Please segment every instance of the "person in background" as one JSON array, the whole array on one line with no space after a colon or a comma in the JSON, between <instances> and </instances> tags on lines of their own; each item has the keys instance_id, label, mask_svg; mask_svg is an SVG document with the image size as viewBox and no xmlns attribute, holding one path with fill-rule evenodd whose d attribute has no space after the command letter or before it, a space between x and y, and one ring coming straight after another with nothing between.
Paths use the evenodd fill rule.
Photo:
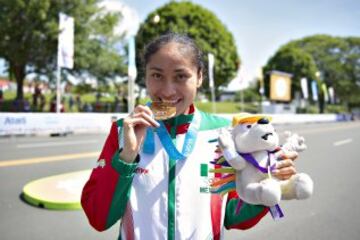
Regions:
<instances>
[{"instance_id":1,"label":"person in background","mask_svg":"<svg viewBox=\"0 0 360 240\"><path fill-rule=\"evenodd\" d=\"M46 104L46 98L44 94L42 93L41 92L40 96L39 111L42 112L44 111Z\"/></svg>"},{"instance_id":2,"label":"person in background","mask_svg":"<svg viewBox=\"0 0 360 240\"><path fill-rule=\"evenodd\" d=\"M39 111L39 106L38 101L42 93L40 86L38 82L35 83L34 92L32 96L32 100L33 110L35 111Z\"/></svg>"},{"instance_id":3,"label":"person in background","mask_svg":"<svg viewBox=\"0 0 360 240\"><path fill-rule=\"evenodd\" d=\"M1 87L0 89L0 112L2 110L2 106L4 98L3 95L3 91Z\"/></svg>"},{"instance_id":4,"label":"person in background","mask_svg":"<svg viewBox=\"0 0 360 240\"><path fill-rule=\"evenodd\" d=\"M77 95L76 97L76 101L77 111L80 112L82 111L82 103L80 95Z\"/></svg>"},{"instance_id":5,"label":"person in background","mask_svg":"<svg viewBox=\"0 0 360 240\"><path fill-rule=\"evenodd\" d=\"M70 94L68 101L69 108L69 112L72 112L73 111L73 107L75 103L74 100L73 96L71 95Z\"/></svg>"},{"instance_id":6,"label":"person in background","mask_svg":"<svg viewBox=\"0 0 360 240\"><path fill-rule=\"evenodd\" d=\"M50 112L57 112L57 108L56 107L57 103L57 99L56 96L53 96L50 103ZM60 102L60 112L65 112L64 103L64 102L65 101L63 97Z\"/></svg>"},{"instance_id":7,"label":"person in background","mask_svg":"<svg viewBox=\"0 0 360 240\"><path fill-rule=\"evenodd\" d=\"M223 228L232 229L248 229L257 224L268 212L268 207L243 203L238 213L236 207L239 199L234 191L223 198L219 195L208 193L208 181L213 176L207 171L214 156L219 129L230 126L229 120L198 110L194 105L195 96L203 81L204 64L202 58L202 53L193 40L187 36L170 33L159 37L147 45L144 52L145 81L148 93L152 102L147 105L138 105L128 116L113 123L108 137L94 169L82 192L81 204L91 225L98 231L104 231L121 219L119 239L219 239L223 237ZM297 155L283 155L283 159L277 167L276 176L284 180L296 172L293 161ZM164 111L170 118L163 120L155 120L159 111L154 105L164 105L171 109L175 108L175 115L170 117L172 111Z\"/></svg>"}]
</instances>

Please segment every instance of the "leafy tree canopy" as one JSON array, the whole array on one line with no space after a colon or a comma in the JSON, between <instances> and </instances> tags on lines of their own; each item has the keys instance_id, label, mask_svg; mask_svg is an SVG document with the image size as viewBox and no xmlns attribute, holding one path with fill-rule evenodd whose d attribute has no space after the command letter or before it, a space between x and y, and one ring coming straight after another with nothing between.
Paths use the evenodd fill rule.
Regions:
<instances>
[{"instance_id":1,"label":"leafy tree canopy","mask_svg":"<svg viewBox=\"0 0 360 240\"><path fill-rule=\"evenodd\" d=\"M195 40L204 53L205 64L207 61L207 53L213 53L215 57L215 70L214 77L216 90L221 86L226 86L234 77L240 62L233 36L214 14L208 10L198 5L188 2L171 2L149 14L144 23L141 25L136 38L136 44L138 56L138 65L139 73L137 82L144 85L144 78L143 67L139 62L144 46L153 39L165 33L171 32L187 34ZM206 81L202 87L207 90L209 87ZM157 15L159 21L155 20Z\"/></svg>"},{"instance_id":2,"label":"leafy tree canopy","mask_svg":"<svg viewBox=\"0 0 360 240\"><path fill-rule=\"evenodd\" d=\"M311 57L316 66L317 70L321 73L320 80L324 82L329 86L333 86L337 95L342 101L352 105L360 105L360 100L359 96L360 92L360 37L335 37L327 35L314 35L290 42L279 49L275 56L278 56L277 59L271 58L268 63L264 68L267 70L275 70L274 67L283 68L276 70L288 69L288 72L293 73L297 78L299 72L302 73L301 66L297 66L291 61L287 62L284 57L280 57L280 53L286 49L298 49L296 51L300 51ZM308 76L312 79L316 78L313 76Z\"/></svg>"},{"instance_id":3,"label":"leafy tree canopy","mask_svg":"<svg viewBox=\"0 0 360 240\"><path fill-rule=\"evenodd\" d=\"M268 97L269 93L269 73L270 71L275 70L281 71L293 74L292 81L292 97L296 91L301 91L300 80L301 78L305 77L308 79L314 79L317 69L314 61L311 55L307 53L299 48L288 46L284 46L278 50L274 56L270 58L263 70L266 75L265 80L265 93Z\"/></svg>"},{"instance_id":4,"label":"leafy tree canopy","mask_svg":"<svg viewBox=\"0 0 360 240\"><path fill-rule=\"evenodd\" d=\"M73 70L67 70L72 74L79 76L84 74L95 77L100 80L104 80L120 74L124 71L121 58L114 46L120 38L112 33L115 26L121 17L119 13L106 13L97 6L98 0L66 0L60 1L44 0L40 1L36 0L18 0L14 1L4 0L0 0L0 57L5 59L7 63L10 76L16 77L17 85L17 99L22 99L23 95L22 88L24 79L28 73L34 73L47 76L49 80L53 80L57 62L57 40L59 32L58 23L58 15L60 11L75 18L75 65Z\"/></svg>"}]
</instances>

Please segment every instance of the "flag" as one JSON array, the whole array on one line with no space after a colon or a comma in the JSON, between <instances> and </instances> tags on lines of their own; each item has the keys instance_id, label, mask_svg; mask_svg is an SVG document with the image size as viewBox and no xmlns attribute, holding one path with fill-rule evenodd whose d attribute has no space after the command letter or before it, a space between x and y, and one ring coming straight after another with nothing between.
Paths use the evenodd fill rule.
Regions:
<instances>
[{"instance_id":1,"label":"flag","mask_svg":"<svg viewBox=\"0 0 360 240\"><path fill-rule=\"evenodd\" d=\"M328 89L330 101L330 103L334 104L335 102L335 95L334 88L333 87L329 87Z\"/></svg>"},{"instance_id":2,"label":"flag","mask_svg":"<svg viewBox=\"0 0 360 240\"><path fill-rule=\"evenodd\" d=\"M263 77L263 73L261 68L258 68L257 73L257 78L259 81L259 93L263 96L265 92L264 85Z\"/></svg>"},{"instance_id":3,"label":"flag","mask_svg":"<svg viewBox=\"0 0 360 240\"><path fill-rule=\"evenodd\" d=\"M137 75L136 63L135 58L135 40L134 36L133 36L129 38L128 47L129 47L128 62L128 73L129 77L131 77L134 81Z\"/></svg>"},{"instance_id":4,"label":"flag","mask_svg":"<svg viewBox=\"0 0 360 240\"><path fill-rule=\"evenodd\" d=\"M208 56L208 63L209 79L209 87L212 88L214 87L214 78L213 74L214 62L215 61L214 56L212 53L209 53Z\"/></svg>"},{"instance_id":5,"label":"flag","mask_svg":"<svg viewBox=\"0 0 360 240\"><path fill-rule=\"evenodd\" d=\"M322 87L321 85L324 97L324 101L327 102L329 101L329 99L327 87L325 83L322 83Z\"/></svg>"},{"instance_id":6,"label":"flag","mask_svg":"<svg viewBox=\"0 0 360 240\"><path fill-rule=\"evenodd\" d=\"M128 57L128 112L132 112L134 110L135 106L135 79L137 75L136 63L135 54L135 37L133 36L129 38L128 45L128 52L129 50Z\"/></svg>"},{"instance_id":7,"label":"flag","mask_svg":"<svg viewBox=\"0 0 360 240\"><path fill-rule=\"evenodd\" d=\"M62 13L59 13L59 29L60 31L58 39L58 67L62 67L72 69L74 64L74 18Z\"/></svg>"},{"instance_id":8,"label":"flag","mask_svg":"<svg viewBox=\"0 0 360 240\"><path fill-rule=\"evenodd\" d=\"M301 78L301 86L303 97L304 99L308 99L309 96L308 89L307 79L305 78Z\"/></svg>"},{"instance_id":9,"label":"flag","mask_svg":"<svg viewBox=\"0 0 360 240\"><path fill-rule=\"evenodd\" d=\"M313 79L311 83L312 95L313 101L318 101L318 95L317 86L317 82L314 80Z\"/></svg>"}]
</instances>

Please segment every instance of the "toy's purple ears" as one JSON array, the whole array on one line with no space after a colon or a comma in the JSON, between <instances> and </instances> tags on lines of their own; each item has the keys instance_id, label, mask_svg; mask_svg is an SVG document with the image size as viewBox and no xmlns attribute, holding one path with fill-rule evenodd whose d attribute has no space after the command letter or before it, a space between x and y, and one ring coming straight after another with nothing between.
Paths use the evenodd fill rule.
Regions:
<instances>
[{"instance_id":1,"label":"toy's purple ears","mask_svg":"<svg viewBox=\"0 0 360 240\"><path fill-rule=\"evenodd\" d=\"M241 113L239 114L238 114L233 117L232 126L239 125L237 124L250 123L255 123L259 121L266 121L263 119L267 119L268 121L268 123L272 121L272 117L262 114L253 114L245 113Z\"/></svg>"}]
</instances>

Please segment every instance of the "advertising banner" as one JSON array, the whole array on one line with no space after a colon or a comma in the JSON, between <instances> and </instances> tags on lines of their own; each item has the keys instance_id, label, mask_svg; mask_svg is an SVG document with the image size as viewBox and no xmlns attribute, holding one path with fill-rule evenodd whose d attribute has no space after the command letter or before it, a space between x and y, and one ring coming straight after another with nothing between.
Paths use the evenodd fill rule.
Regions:
<instances>
[{"instance_id":1,"label":"advertising banner","mask_svg":"<svg viewBox=\"0 0 360 240\"><path fill-rule=\"evenodd\" d=\"M291 99L291 74L281 72L277 71L274 71L270 72L270 99L274 101L278 101L289 102Z\"/></svg>"}]
</instances>

